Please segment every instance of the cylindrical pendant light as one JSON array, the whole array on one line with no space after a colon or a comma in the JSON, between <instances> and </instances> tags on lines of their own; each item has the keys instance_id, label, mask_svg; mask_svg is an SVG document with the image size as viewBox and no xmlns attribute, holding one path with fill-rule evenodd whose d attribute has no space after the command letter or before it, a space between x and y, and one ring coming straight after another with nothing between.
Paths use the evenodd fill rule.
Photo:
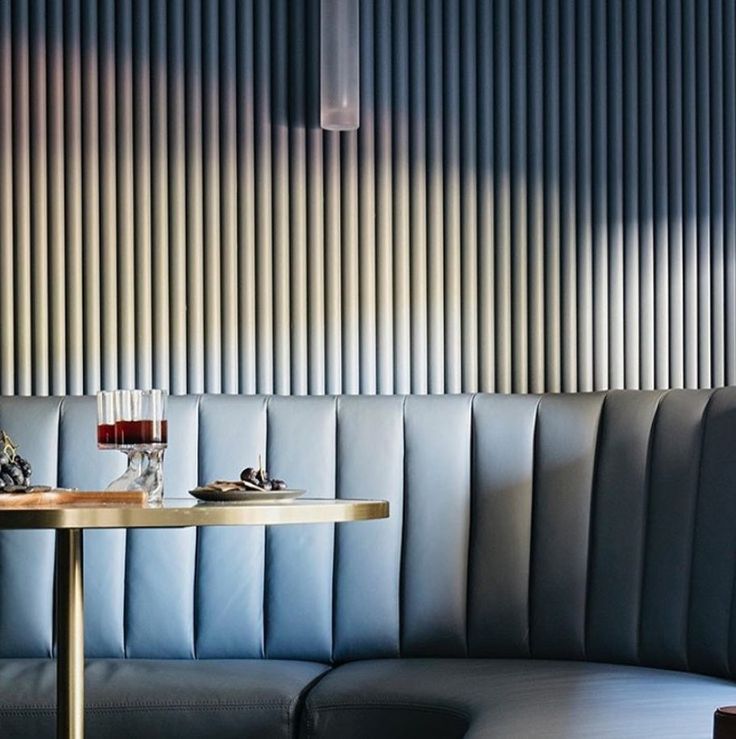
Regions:
<instances>
[{"instance_id":1,"label":"cylindrical pendant light","mask_svg":"<svg viewBox=\"0 0 736 739\"><path fill-rule=\"evenodd\" d=\"M353 130L359 127L359 0L321 0L320 31L321 77L321 128L329 130Z\"/></svg>"}]
</instances>

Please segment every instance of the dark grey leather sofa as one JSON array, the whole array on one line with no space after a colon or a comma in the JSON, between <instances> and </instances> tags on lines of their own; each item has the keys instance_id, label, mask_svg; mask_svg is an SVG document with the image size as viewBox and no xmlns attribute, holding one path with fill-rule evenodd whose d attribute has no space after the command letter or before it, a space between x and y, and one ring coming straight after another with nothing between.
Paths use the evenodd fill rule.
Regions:
<instances>
[{"instance_id":1,"label":"dark grey leather sofa","mask_svg":"<svg viewBox=\"0 0 736 739\"><path fill-rule=\"evenodd\" d=\"M391 501L391 519L355 525L88 533L85 540L88 735L92 737L292 737L329 738L392 737L709 738L715 707L736 702L736 618L736 388L715 391L625 392L563 396L499 396L284 398L206 396L171 398L166 495L182 494L200 480L231 476L266 448L272 470L316 497L382 497ZM50 533L0 532L0 737L52 737L54 724L53 617L54 540ZM121 469L122 455L95 450L93 399L0 399L0 426L14 435L35 466L35 480L87 488L101 486Z\"/></svg>"}]
</instances>

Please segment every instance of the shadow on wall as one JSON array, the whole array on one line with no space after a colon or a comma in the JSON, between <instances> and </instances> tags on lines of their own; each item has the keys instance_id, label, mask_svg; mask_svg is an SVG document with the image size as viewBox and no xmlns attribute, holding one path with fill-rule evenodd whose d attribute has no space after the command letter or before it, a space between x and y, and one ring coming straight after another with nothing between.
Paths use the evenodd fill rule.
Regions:
<instances>
[{"instance_id":1,"label":"shadow on wall","mask_svg":"<svg viewBox=\"0 0 736 739\"><path fill-rule=\"evenodd\" d=\"M353 393L582 390L622 387L705 386L736 382L736 15L732 2L615 3L490 0L361 0L361 129L355 134L319 130L319 0L32 2L11 1L0 8L0 83L0 143L0 310L0 389L4 393L79 393L120 385L161 385L177 392Z\"/></svg>"}]
</instances>

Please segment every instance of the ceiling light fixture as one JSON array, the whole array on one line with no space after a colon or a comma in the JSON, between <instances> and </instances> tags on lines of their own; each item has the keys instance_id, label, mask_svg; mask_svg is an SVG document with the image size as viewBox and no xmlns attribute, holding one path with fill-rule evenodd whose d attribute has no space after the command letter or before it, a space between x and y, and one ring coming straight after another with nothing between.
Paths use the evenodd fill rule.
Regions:
<instances>
[{"instance_id":1,"label":"ceiling light fixture","mask_svg":"<svg viewBox=\"0 0 736 739\"><path fill-rule=\"evenodd\" d=\"M339 131L354 130L359 127L360 109L359 82L359 0L321 0L320 31L320 120L322 129Z\"/></svg>"}]
</instances>

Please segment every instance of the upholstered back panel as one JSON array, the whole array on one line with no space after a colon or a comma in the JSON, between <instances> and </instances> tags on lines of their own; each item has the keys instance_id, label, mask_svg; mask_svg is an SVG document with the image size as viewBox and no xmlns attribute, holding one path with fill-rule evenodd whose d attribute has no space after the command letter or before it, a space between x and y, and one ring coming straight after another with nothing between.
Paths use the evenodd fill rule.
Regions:
<instances>
[{"instance_id":1,"label":"upholstered back panel","mask_svg":"<svg viewBox=\"0 0 736 739\"><path fill-rule=\"evenodd\" d=\"M263 453L271 469L315 497L381 497L392 503L389 520L338 525L85 533L87 655L123 657L259 657L331 660L403 655L543 657L638 663L729 675L736 671L736 623L731 615L736 569L736 388L713 391L611 392L579 395L386 397L174 397L170 403L170 445L166 458L166 495L182 495L199 481L233 476ZM91 398L41 399L1 398L0 425L14 436L33 463L35 481L97 489L123 470L123 455L97 451L94 444L94 402ZM0 532L0 656L45 656L53 652L54 541L48 532Z\"/></svg>"}]
</instances>

